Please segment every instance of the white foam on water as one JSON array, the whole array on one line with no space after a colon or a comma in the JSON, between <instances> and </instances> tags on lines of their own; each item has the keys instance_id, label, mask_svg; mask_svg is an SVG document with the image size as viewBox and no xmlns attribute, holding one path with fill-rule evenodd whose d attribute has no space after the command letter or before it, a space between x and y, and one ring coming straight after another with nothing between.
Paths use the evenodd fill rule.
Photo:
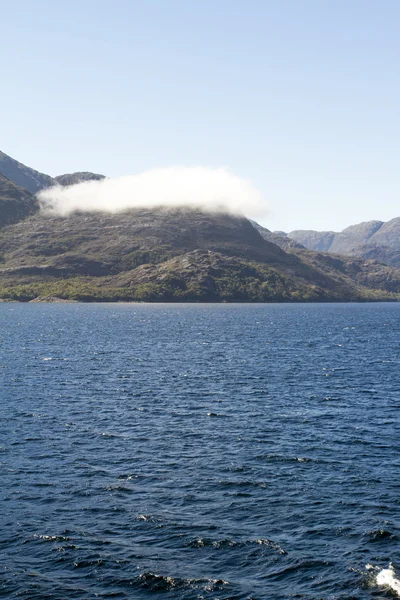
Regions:
<instances>
[{"instance_id":1,"label":"white foam on water","mask_svg":"<svg viewBox=\"0 0 400 600\"><path fill-rule=\"evenodd\" d=\"M378 573L376 577L376 581L377 585L385 587L395 592L400 597L400 580L395 576L395 572L393 567L390 563L389 568L383 569Z\"/></svg>"}]
</instances>

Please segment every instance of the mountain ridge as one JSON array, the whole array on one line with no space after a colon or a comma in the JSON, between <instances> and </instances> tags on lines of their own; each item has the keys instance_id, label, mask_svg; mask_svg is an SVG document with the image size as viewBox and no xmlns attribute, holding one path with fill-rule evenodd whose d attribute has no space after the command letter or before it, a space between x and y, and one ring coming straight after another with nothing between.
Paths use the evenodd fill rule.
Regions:
<instances>
[{"instance_id":1,"label":"mountain ridge","mask_svg":"<svg viewBox=\"0 0 400 600\"><path fill-rule=\"evenodd\" d=\"M342 232L305 230L294 230L286 235L310 250L355 256L380 260L399 269L400 265L399 253L400 249L400 218L398 217L386 222L378 221L368 221L347 227Z\"/></svg>"},{"instance_id":2,"label":"mountain ridge","mask_svg":"<svg viewBox=\"0 0 400 600\"><path fill-rule=\"evenodd\" d=\"M5 152L0 151L0 173L18 186L27 190L32 194L35 194L42 189L56 185L55 179L48 175L39 172L23 164L4 153Z\"/></svg>"},{"instance_id":3,"label":"mountain ridge","mask_svg":"<svg viewBox=\"0 0 400 600\"><path fill-rule=\"evenodd\" d=\"M86 171L63 174L53 177L31 168L11 157L0 150L0 174L4 176L10 181L14 183L18 186L27 190L32 194L35 194L43 189L57 185L68 186L87 181L105 179L104 175Z\"/></svg>"}]
</instances>

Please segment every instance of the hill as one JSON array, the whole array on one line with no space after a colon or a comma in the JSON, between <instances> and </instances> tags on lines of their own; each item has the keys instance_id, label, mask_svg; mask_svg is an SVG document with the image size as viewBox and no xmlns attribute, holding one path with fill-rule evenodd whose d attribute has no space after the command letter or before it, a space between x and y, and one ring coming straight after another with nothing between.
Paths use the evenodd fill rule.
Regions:
<instances>
[{"instance_id":1,"label":"hill","mask_svg":"<svg viewBox=\"0 0 400 600\"><path fill-rule=\"evenodd\" d=\"M168 209L149 210L142 209L114 215L101 213L81 213L62 218L39 213L18 223L4 227L0 232L0 298L26 300L49 297L89 300L217 301L333 301L379 299L395 299L400 292L400 272L373 261L330 256L299 249L287 252L263 238L247 219L225 214L210 214L188 209Z\"/></svg>"},{"instance_id":2,"label":"hill","mask_svg":"<svg viewBox=\"0 0 400 600\"><path fill-rule=\"evenodd\" d=\"M0 173L10 181L34 194L43 189L56 184L56 181L48 175L39 172L17 161L6 154L0 151Z\"/></svg>"}]
</instances>

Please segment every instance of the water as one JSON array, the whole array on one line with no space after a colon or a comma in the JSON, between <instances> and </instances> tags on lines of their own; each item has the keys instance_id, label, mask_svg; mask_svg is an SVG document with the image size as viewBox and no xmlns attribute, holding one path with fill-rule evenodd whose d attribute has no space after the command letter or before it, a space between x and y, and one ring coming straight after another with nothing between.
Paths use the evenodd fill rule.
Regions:
<instances>
[{"instance_id":1,"label":"water","mask_svg":"<svg viewBox=\"0 0 400 600\"><path fill-rule=\"evenodd\" d=\"M210 599L273 599L358 600L393 597L400 564L399 511L400 304L331 305L66 305L4 304L0 306L0 356L1 414L0 437L1 497L0 596L8 598L51 599L133 598Z\"/></svg>"}]
</instances>

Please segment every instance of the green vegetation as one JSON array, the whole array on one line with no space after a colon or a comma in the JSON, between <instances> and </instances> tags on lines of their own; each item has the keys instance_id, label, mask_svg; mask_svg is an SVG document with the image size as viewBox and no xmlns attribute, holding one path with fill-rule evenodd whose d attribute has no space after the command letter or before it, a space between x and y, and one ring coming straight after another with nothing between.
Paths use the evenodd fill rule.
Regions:
<instances>
[{"instance_id":1,"label":"green vegetation","mask_svg":"<svg viewBox=\"0 0 400 600\"><path fill-rule=\"evenodd\" d=\"M231 267L221 269L217 276L201 276L194 278L186 278L173 271L163 274L162 280L150 281L122 286L111 285L108 277L77 277L33 282L28 284L0 286L0 299L7 301L19 301L26 302L41 298L57 298L67 300L86 302L117 302L121 301L152 302L303 302L400 300L400 295L378 290L365 290L353 293L330 293L315 285L297 287L288 279L272 269L249 262L243 263L236 270ZM243 276L243 269L248 269L251 275Z\"/></svg>"},{"instance_id":2,"label":"green vegetation","mask_svg":"<svg viewBox=\"0 0 400 600\"><path fill-rule=\"evenodd\" d=\"M176 253L166 248L161 247L156 250L145 250L139 249L124 255L118 260L118 271L129 271L143 264L151 264L155 265L166 261L177 255Z\"/></svg>"}]
</instances>

